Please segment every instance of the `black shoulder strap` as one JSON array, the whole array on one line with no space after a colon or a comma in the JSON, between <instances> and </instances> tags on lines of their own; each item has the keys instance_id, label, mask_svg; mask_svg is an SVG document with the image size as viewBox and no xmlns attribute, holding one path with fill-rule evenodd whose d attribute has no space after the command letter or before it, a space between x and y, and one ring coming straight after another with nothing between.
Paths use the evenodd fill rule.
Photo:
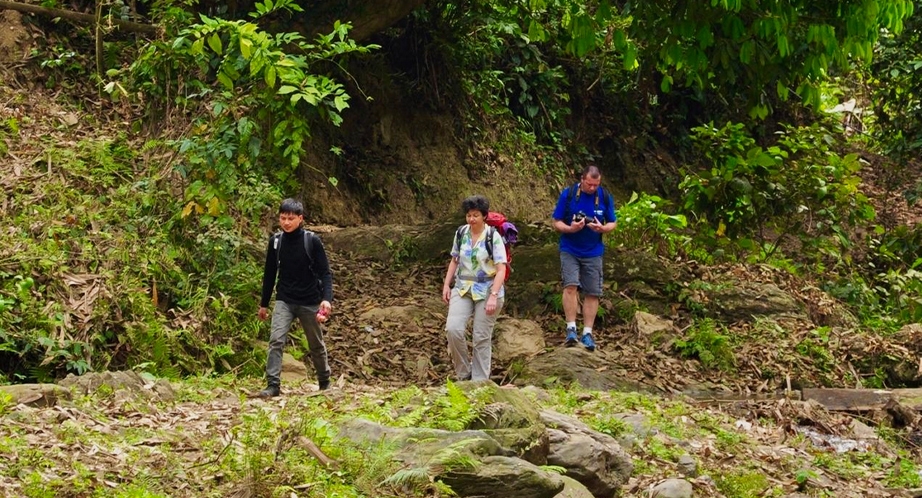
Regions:
<instances>
[{"instance_id":1,"label":"black shoulder strap","mask_svg":"<svg viewBox=\"0 0 922 498\"><path fill-rule=\"evenodd\" d=\"M313 267L312 248L313 241L314 237L314 233L308 230L304 230L304 247L305 251L308 261L308 265L310 270L312 274L316 274Z\"/></svg>"},{"instance_id":2,"label":"black shoulder strap","mask_svg":"<svg viewBox=\"0 0 922 498\"><path fill-rule=\"evenodd\" d=\"M490 225L486 225L487 232L486 233L486 239L485 243L488 256L492 261L493 257L493 234L496 228ZM455 236L459 246L460 251L461 239L465 230L468 225L460 225L457 230Z\"/></svg>"},{"instance_id":3,"label":"black shoulder strap","mask_svg":"<svg viewBox=\"0 0 922 498\"><path fill-rule=\"evenodd\" d=\"M312 247L314 237L314 233L308 230L304 230L304 246L305 252L308 262L308 267L312 274L316 273L313 268ZM273 247L276 251L276 256L277 270L280 266L280 256L281 240L283 232L279 231L273 235L272 242Z\"/></svg>"},{"instance_id":4,"label":"black shoulder strap","mask_svg":"<svg viewBox=\"0 0 922 498\"><path fill-rule=\"evenodd\" d=\"M579 189L579 183L571 185L568 189L567 200L565 204L564 221L570 220L572 215L572 210L573 204L576 198L576 195Z\"/></svg>"}]
</instances>

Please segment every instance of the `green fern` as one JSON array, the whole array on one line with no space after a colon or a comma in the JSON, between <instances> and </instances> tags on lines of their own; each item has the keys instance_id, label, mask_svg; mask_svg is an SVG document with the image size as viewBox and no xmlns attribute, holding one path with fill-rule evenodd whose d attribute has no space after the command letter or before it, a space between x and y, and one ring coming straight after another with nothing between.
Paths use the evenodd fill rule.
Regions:
<instances>
[{"instance_id":1,"label":"green fern","mask_svg":"<svg viewBox=\"0 0 922 498\"><path fill-rule=\"evenodd\" d=\"M422 466L400 470L382 481L383 485L407 486L419 490L432 485L436 486L442 493L451 496L456 495L450 487L440 481L435 481L435 476L453 471L469 471L477 468L481 464L465 449L472 443L466 439L452 444L438 451Z\"/></svg>"},{"instance_id":2,"label":"green fern","mask_svg":"<svg viewBox=\"0 0 922 498\"><path fill-rule=\"evenodd\" d=\"M416 468L405 469L398 471L389 477L382 481L381 485L390 485L416 487L422 485L428 485L431 481L431 477L429 474L429 469L425 467L414 467Z\"/></svg>"},{"instance_id":3,"label":"green fern","mask_svg":"<svg viewBox=\"0 0 922 498\"><path fill-rule=\"evenodd\" d=\"M464 391L451 381L447 381L446 395L435 400L434 407L434 412L435 418L432 423L434 427L441 428L452 431L460 431L466 429L472 421L476 419L478 415L478 411L473 405Z\"/></svg>"},{"instance_id":4,"label":"green fern","mask_svg":"<svg viewBox=\"0 0 922 498\"><path fill-rule=\"evenodd\" d=\"M480 463L467 452L467 448L472 442L468 440L463 440L454 443L440 450L430 459L429 466L438 466L450 470L471 470L476 468Z\"/></svg>"}]
</instances>

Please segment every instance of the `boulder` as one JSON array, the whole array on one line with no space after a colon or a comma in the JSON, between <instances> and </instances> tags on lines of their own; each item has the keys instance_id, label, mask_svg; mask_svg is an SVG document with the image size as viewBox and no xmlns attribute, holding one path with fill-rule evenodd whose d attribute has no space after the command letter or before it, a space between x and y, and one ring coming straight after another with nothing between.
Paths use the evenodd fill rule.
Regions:
<instances>
[{"instance_id":1,"label":"boulder","mask_svg":"<svg viewBox=\"0 0 922 498\"><path fill-rule=\"evenodd\" d=\"M282 359L281 381L286 382L295 382L307 380L309 376L309 371L305 363L296 359L290 353L284 353ZM309 352L306 352L306 358L309 363L310 361ZM310 372L314 371L312 366Z\"/></svg>"},{"instance_id":2,"label":"boulder","mask_svg":"<svg viewBox=\"0 0 922 498\"><path fill-rule=\"evenodd\" d=\"M690 478L695 478L698 474L698 465L696 460L691 455L681 455L677 461L677 466L680 473L684 476Z\"/></svg>"},{"instance_id":3,"label":"boulder","mask_svg":"<svg viewBox=\"0 0 922 498\"><path fill-rule=\"evenodd\" d=\"M650 495L653 498L692 498L694 493L692 484L684 479L667 479L652 488Z\"/></svg>"},{"instance_id":4,"label":"boulder","mask_svg":"<svg viewBox=\"0 0 922 498\"><path fill-rule=\"evenodd\" d=\"M554 473L545 471L535 465L520 459L500 456L492 456L481 459L481 464L472 469L460 471L450 471L441 478L459 497L545 498L554 498L564 489L564 483L560 476Z\"/></svg>"},{"instance_id":5,"label":"boulder","mask_svg":"<svg viewBox=\"0 0 922 498\"><path fill-rule=\"evenodd\" d=\"M53 384L15 384L13 385L0 386L0 391L8 395L12 398L12 404L21 404L34 407L51 407L57 405L59 400L63 399L66 400L71 400L71 392L63 387Z\"/></svg>"},{"instance_id":6,"label":"boulder","mask_svg":"<svg viewBox=\"0 0 922 498\"><path fill-rule=\"evenodd\" d=\"M577 419L551 411L545 410L540 412L542 420L547 427L549 442L548 464L562 467L567 470L566 475L580 482L596 497L609 497L617 493L628 480L633 470L633 463L630 457L613 437L593 430Z\"/></svg>"},{"instance_id":7,"label":"boulder","mask_svg":"<svg viewBox=\"0 0 922 498\"><path fill-rule=\"evenodd\" d=\"M564 483L564 489L554 498L594 498L592 494L584 485L572 478L565 476L560 476Z\"/></svg>"},{"instance_id":8,"label":"boulder","mask_svg":"<svg viewBox=\"0 0 922 498\"><path fill-rule=\"evenodd\" d=\"M612 368L613 361L606 352L600 349L590 352L581 347L568 348L560 347L535 357L528 362L516 380L517 384L528 384L541 386L556 382L567 384L575 382L587 389L604 391L613 390L631 391L644 389L642 387L627 379L625 370L618 368Z\"/></svg>"},{"instance_id":9,"label":"boulder","mask_svg":"<svg viewBox=\"0 0 922 498\"><path fill-rule=\"evenodd\" d=\"M456 229L464 219L459 216L459 220L412 226L404 225L392 225L351 227L333 231L321 235L325 248L330 251L392 264L410 261L447 261Z\"/></svg>"},{"instance_id":10,"label":"boulder","mask_svg":"<svg viewBox=\"0 0 922 498\"><path fill-rule=\"evenodd\" d=\"M630 451L634 446L638 439L642 440L647 438L651 432L651 424L649 420L645 415L638 413L624 413L612 415L614 418L619 420L625 424L630 430L626 433L615 436L615 438L618 442L625 450Z\"/></svg>"},{"instance_id":11,"label":"boulder","mask_svg":"<svg viewBox=\"0 0 922 498\"><path fill-rule=\"evenodd\" d=\"M676 331L672 321L643 311L636 311L633 318L632 327L636 334L654 344L661 344L667 342L675 336Z\"/></svg>"},{"instance_id":12,"label":"boulder","mask_svg":"<svg viewBox=\"0 0 922 498\"><path fill-rule=\"evenodd\" d=\"M362 447L386 445L394 449L394 458L412 469L424 469L432 478L439 478L449 485L460 496L494 496L530 498L535 497L555 497L565 486L559 475L547 472L527 461L514 457L513 452L504 448L484 430L468 430L456 432L432 429L410 428L391 428L364 419L353 419L340 424L338 438ZM471 467L459 467L449 463L459 461L459 456L467 456L475 459L478 463ZM499 417L507 422L510 417Z\"/></svg>"},{"instance_id":13,"label":"boulder","mask_svg":"<svg viewBox=\"0 0 922 498\"><path fill-rule=\"evenodd\" d=\"M913 323L903 326L890 338L893 342L906 348L908 354L899 354L899 351L894 351L889 348L883 354L877 355L872 364L881 365L888 375L888 383L899 385L919 385L922 377L916 358L922 356L922 324ZM853 345L852 350L856 349Z\"/></svg>"},{"instance_id":14,"label":"boulder","mask_svg":"<svg viewBox=\"0 0 922 498\"><path fill-rule=\"evenodd\" d=\"M102 372L90 372L81 376L69 375L57 383L61 386L67 388L81 395L97 393L101 389L106 390L122 399L127 396L145 399L154 399L162 401L174 401L175 393L170 382L164 379L147 380L136 371L130 371Z\"/></svg>"},{"instance_id":15,"label":"boulder","mask_svg":"<svg viewBox=\"0 0 922 498\"><path fill-rule=\"evenodd\" d=\"M541 420L538 407L526 394L517 389L498 388L490 384L490 395L492 399L480 412L478 418L468 426L470 430L482 430L495 439L505 448L511 449L517 456L531 463L538 465L546 465L548 452L548 440L544 425ZM469 389L478 382L469 385L463 385L461 389Z\"/></svg>"},{"instance_id":16,"label":"boulder","mask_svg":"<svg viewBox=\"0 0 922 498\"><path fill-rule=\"evenodd\" d=\"M734 280L717 284L711 283L703 286L703 290L705 314L724 323L751 322L756 317L790 317L805 321L810 321L804 308L795 297L771 283Z\"/></svg>"},{"instance_id":17,"label":"boulder","mask_svg":"<svg viewBox=\"0 0 922 498\"><path fill-rule=\"evenodd\" d=\"M395 458L412 466L420 467L427 466L447 455L446 450L457 451L476 457L500 455L501 456L512 456L512 452L504 448L494 439L483 431L473 430L455 432L435 429L417 428L392 428L363 419L352 419L340 424L338 438L352 443L360 447L377 446L384 442L395 449Z\"/></svg>"},{"instance_id":18,"label":"boulder","mask_svg":"<svg viewBox=\"0 0 922 498\"><path fill-rule=\"evenodd\" d=\"M501 318L497 323L494 330L493 345L493 357L496 362L507 363L517 358L529 357L543 352L546 346L543 330L535 321L510 318Z\"/></svg>"},{"instance_id":19,"label":"boulder","mask_svg":"<svg viewBox=\"0 0 922 498\"><path fill-rule=\"evenodd\" d=\"M690 275L683 266L675 264L644 251L621 248L614 248L607 253L604 259L604 278L607 287L617 288L629 297L634 305L661 314L667 313L672 302L666 289L678 282L689 281ZM556 243L534 246L517 247L513 264L515 270L509 282L510 292L507 297L507 306L513 315L536 316L547 312L546 298L549 285L554 285L554 292L560 293L560 269L559 248Z\"/></svg>"}]
</instances>

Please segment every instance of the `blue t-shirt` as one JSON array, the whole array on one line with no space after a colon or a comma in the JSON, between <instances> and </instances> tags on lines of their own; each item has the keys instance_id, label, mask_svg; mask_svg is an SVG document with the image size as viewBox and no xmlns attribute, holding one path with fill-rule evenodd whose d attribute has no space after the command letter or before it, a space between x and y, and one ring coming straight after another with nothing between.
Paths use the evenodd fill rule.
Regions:
<instances>
[{"instance_id":1,"label":"blue t-shirt","mask_svg":"<svg viewBox=\"0 0 922 498\"><path fill-rule=\"evenodd\" d=\"M559 198L553 214L553 219L562 221L568 225L572 223L573 215L579 212L583 212L590 218L595 217L603 224L617 220L617 215L614 205L613 197L603 192L602 186L598 188L595 195L587 194L579 190L579 184L576 185L577 192L572 200L570 194L572 187L563 190ZM604 252L604 246L602 235L591 230L587 224L583 229L575 233L562 233L560 239L560 250L579 258L586 258L602 256ZM568 211L567 207L568 202L570 206Z\"/></svg>"}]
</instances>

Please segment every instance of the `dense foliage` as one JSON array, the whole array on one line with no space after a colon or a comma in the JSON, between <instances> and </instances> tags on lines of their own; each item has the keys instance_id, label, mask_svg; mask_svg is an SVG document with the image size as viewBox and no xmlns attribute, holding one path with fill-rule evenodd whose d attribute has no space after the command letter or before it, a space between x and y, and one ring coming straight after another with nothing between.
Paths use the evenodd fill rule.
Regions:
<instances>
[{"instance_id":1,"label":"dense foliage","mask_svg":"<svg viewBox=\"0 0 922 498\"><path fill-rule=\"evenodd\" d=\"M747 261L772 263L799 274L817 273L830 292L855 306L867 326L886 330L922 317L921 237L917 228L880 224L859 186L864 163L856 147L887 153L907 164L922 147L919 25L918 6L907 0L868 0L821 4L716 0L709 2L528 0L430 2L365 45L349 38L350 24L334 23L332 32L303 34L290 22L301 7L291 0L256 2L251 13L238 18L226 11L161 0L145 6L165 35L143 43L116 38L106 43L108 72L100 76L88 55L67 49L68 39L51 37L32 55L33 69L48 87L92 82L110 98L108 105L142 109L146 119L130 127L140 151L129 146L128 137L88 139L70 147L47 143L48 164L62 165L63 174L7 194L14 229L0 235L7 250L0 266L0 368L10 381L43 380L97 368L133 366L171 375L258 365L249 351L257 327L251 319L267 208L298 187L299 174L310 167L303 151L317 130L340 125L349 102L350 63L360 57L380 57L400 68L396 75L419 100L459 114L464 121L463 138L509 154L554 182L561 182L575 166L594 159L606 170L620 165L607 151L667 149L682 161L674 183L656 192L637 193L621 205L622 224L612 243L647 248L675 258L692 257L702 262ZM863 134L848 136L823 111L853 95L874 114L863 119ZM0 157L20 134L21 121L13 117L0 125ZM55 300L78 289L86 304ZM915 200L922 188L905 184L906 199ZM74 206L63 222L59 206ZM71 43L88 41L83 31Z\"/></svg>"}]
</instances>

